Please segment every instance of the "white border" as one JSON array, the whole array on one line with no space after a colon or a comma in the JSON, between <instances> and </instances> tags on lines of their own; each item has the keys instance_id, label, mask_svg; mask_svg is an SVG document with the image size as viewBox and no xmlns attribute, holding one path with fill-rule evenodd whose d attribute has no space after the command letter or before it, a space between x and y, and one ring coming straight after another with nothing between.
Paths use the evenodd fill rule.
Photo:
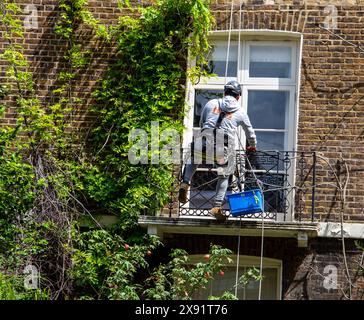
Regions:
<instances>
[{"instance_id":1,"label":"white border","mask_svg":"<svg viewBox=\"0 0 364 320\"><path fill-rule=\"evenodd\" d=\"M245 44L244 64L243 69L244 69L243 80L244 84L257 84L261 85L266 84L270 85L274 84L281 85L289 85L289 84L293 85L297 84L294 75L298 74L295 72L297 69L296 61L297 49L297 43L291 41L287 42L283 41L246 41ZM250 50L250 46L268 46L291 47L291 63L290 78L282 78L266 77L268 78L260 77L249 77Z\"/></svg>"}]
</instances>

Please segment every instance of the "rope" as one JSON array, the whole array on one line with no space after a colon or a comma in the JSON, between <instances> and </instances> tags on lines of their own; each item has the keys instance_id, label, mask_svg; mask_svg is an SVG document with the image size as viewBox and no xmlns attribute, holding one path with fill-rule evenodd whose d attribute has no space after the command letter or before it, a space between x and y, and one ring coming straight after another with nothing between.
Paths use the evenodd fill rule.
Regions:
<instances>
[{"instance_id":1,"label":"rope","mask_svg":"<svg viewBox=\"0 0 364 320\"><path fill-rule=\"evenodd\" d=\"M352 46L357 48L359 51L364 52L364 49L359 45L361 44L356 44L347 40L347 39L343 37L338 34L335 33L330 30L319 25L318 26L319 28L324 30L331 34L332 35L342 40Z\"/></svg>"},{"instance_id":2,"label":"rope","mask_svg":"<svg viewBox=\"0 0 364 320\"><path fill-rule=\"evenodd\" d=\"M262 212L262 226L261 241L261 245L260 262L260 268L259 283L258 300L261 300L262 281L263 275L263 263L264 245L264 215ZM263 199L263 204L264 202L264 197Z\"/></svg>"},{"instance_id":3,"label":"rope","mask_svg":"<svg viewBox=\"0 0 364 320\"><path fill-rule=\"evenodd\" d=\"M261 300L262 281L263 277L263 268L264 248L264 212L262 212L262 220L261 225L262 223L261 232L261 245L260 260L260 264L259 271L260 269L259 281L258 300ZM262 194L262 199L264 205L264 190L263 192L262 182L257 178L250 162L249 158L247 157L246 159L249 166L254 179L257 183L257 185ZM243 147L239 134L238 133L236 129L236 131L240 148L244 148ZM240 232L239 230L239 234L240 236Z\"/></svg>"},{"instance_id":4,"label":"rope","mask_svg":"<svg viewBox=\"0 0 364 320\"><path fill-rule=\"evenodd\" d=\"M236 272L235 287L235 295L237 298L238 291L239 273L240 248L241 232L241 222L242 224L241 215L240 218L240 225L238 239L237 256Z\"/></svg>"},{"instance_id":5,"label":"rope","mask_svg":"<svg viewBox=\"0 0 364 320\"><path fill-rule=\"evenodd\" d=\"M229 30L228 39L228 43L226 59L225 72L225 84L227 81L227 76L229 60L230 49L231 39L232 22L233 16L233 12L234 0L232 0L231 4L230 21Z\"/></svg>"},{"instance_id":6,"label":"rope","mask_svg":"<svg viewBox=\"0 0 364 320\"><path fill-rule=\"evenodd\" d=\"M242 69L241 68L240 61L241 61L240 56L241 58L241 34L242 24L241 26L242 20L242 9L241 11L242 5L243 0L240 0L239 7L239 25L238 42L238 54L237 58L238 66L238 70ZM239 73L238 74L239 76Z\"/></svg>"},{"instance_id":7,"label":"rope","mask_svg":"<svg viewBox=\"0 0 364 320\"><path fill-rule=\"evenodd\" d=\"M230 50L231 42L231 34L232 26L233 14L234 0L232 0L231 3L230 17L230 21L228 39L228 43L226 59L225 74L225 83L227 82L227 78L229 59ZM237 298L238 294L239 271L240 250L241 234L241 225L242 221L240 216L240 225L238 238L237 259L236 267L235 288L235 295ZM241 19L241 4L242 0L240 0L240 4L239 25L239 29L238 50L238 55L237 60L238 58L238 64L240 60L240 52L241 48L240 39L241 33L240 35ZM238 184L240 184L240 178L239 180L238 178Z\"/></svg>"}]
</instances>

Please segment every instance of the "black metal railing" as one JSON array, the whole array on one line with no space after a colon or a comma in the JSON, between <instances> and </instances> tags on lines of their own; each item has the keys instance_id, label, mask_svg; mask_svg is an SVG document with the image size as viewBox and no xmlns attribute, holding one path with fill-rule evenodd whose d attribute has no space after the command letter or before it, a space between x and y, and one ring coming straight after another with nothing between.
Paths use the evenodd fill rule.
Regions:
<instances>
[{"instance_id":1,"label":"black metal railing","mask_svg":"<svg viewBox=\"0 0 364 320\"><path fill-rule=\"evenodd\" d=\"M259 151L247 154L243 151L238 151L236 157L236 173L230 177L228 193L251 190L252 189L261 188L264 195L264 213L246 214L241 218L263 218L273 220L285 221L296 220L309 220L314 221L315 201L316 157L315 152L275 151ZM176 183L170 193L170 203L162 211L171 217L211 217L210 213L213 203L218 176L216 167L212 165L201 165L197 170L192 179L187 201L183 204L178 202L178 191L179 187ZM222 205L226 215L230 215L228 203L226 202ZM240 182L241 188L237 187Z\"/></svg>"}]
</instances>

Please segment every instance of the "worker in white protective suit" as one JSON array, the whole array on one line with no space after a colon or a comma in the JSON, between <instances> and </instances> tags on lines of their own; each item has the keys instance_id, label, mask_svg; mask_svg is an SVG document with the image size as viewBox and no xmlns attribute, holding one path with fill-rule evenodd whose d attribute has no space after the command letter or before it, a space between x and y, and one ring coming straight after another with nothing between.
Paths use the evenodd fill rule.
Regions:
<instances>
[{"instance_id":1,"label":"worker in white protective suit","mask_svg":"<svg viewBox=\"0 0 364 320\"><path fill-rule=\"evenodd\" d=\"M223 148L222 157L214 156L214 162L218 169L218 179L216 189L216 193L213 202L213 207L210 212L219 221L225 221L226 217L223 213L222 206L228 186L229 176L234 173L235 165L235 149L234 145L235 139L235 133L238 126L242 126L247 138L248 144L247 151L255 152L257 143L256 136L248 116L241 107L238 102L242 92L240 84L236 81L230 81L224 87L224 97L221 99L212 99L203 108L200 121L202 140L199 141L202 145L203 153L214 144L216 153L219 153L219 147L215 148L219 139L217 132L221 133L220 135ZM186 164L183 175L183 180L180 186L179 193L179 200L182 204L187 202L187 196L192 177L200 163L191 157L191 162Z\"/></svg>"}]
</instances>

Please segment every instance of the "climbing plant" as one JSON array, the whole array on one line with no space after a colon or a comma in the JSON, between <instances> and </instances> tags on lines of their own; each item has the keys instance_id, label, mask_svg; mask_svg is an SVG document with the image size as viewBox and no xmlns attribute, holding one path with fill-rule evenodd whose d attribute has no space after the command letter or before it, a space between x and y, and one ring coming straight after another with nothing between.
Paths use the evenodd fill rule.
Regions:
<instances>
[{"instance_id":1,"label":"climbing plant","mask_svg":"<svg viewBox=\"0 0 364 320\"><path fill-rule=\"evenodd\" d=\"M187 75L186 60L189 50L192 57L197 57L199 66L204 63L204 57L208 49L207 34L213 20L205 0L185 0L181 1L163 0L150 7L137 9L139 16L135 18L128 16L120 17L118 25L112 30L112 38L116 45L118 61L113 64L102 82L101 88L93 94L98 102L92 110L99 115L99 120L92 133L90 144L98 170L89 176L92 182L100 179L106 182L100 191L93 194L111 211L119 215L124 221L125 228L135 223L139 213L143 210L154 211L165 204L173 177L171 167L157 164L131 166L128 159L128 152L131 145L128 140L130 132L135 128L143 129L150 134L152 121L159 123L159 130L172 129L181 132L183 128L182 119L184 112L184 104L185 84Z\"/></svg>"},{"instance_id":2,"label":"climbing plant","mask_svg":"<svg viewBox=\"0 0 364 320\"><path fill-rule=\"evenodd\" d=\"M183 250L179 249L174 250L171 254L171 261L158 267L148 280L150 283L150 288L146 289L144 293L147 298L159 300L178 299L191 299L196 298L195 294L201 290L206 289L210 281L217 275L223 276L224 265L233 263L229 256L232 252L228 249L224 249L216 245L211 247L210 253L204 256L205 262L197 263L193 269L189 263L188 253ZM233 299L234 297L230 292L224 292L225 298Z\"/></svg>"},{"instance_id":3,"label":"climbing plant","mask_svg":"<svg viewBox=\"0 0 364 320\"><path fill-rule=\"evenodd\" d=\"M155 299L190 298L198 286L207 284L206 272L211 279L222 266L222 262L232 252L218 247L211 247L210 260L188 269L185 265L187 254L179 250L172 253L171 261L160 265L152 265L153 257L162 245L156 237L146 235L137 225L137 217L145 211L154 212L165 205L169 188L174 178L172 165L161 164L131 165L127 159L130 146L129 132L136 127L150 133L151 121L158 122L160 129L172 128L181 132L183 127L185 81L188 76L194 78L202 74L208 48L207 33L213 22L206 0L160 0L147 7L132 7L127 1L119 3L128 7L131 15L121 16L116 27L103 26L87 8L87 0L59 0L59 18L54 27L54 33L64 41L63 69L57 74L57 83L48 104L38 98L36 87L22 44L25 40L19 15L21 9L11 0L4 0L0 5L1 22L4 28L5 48L0 57L7 63L6 82L0 86L0 103L2 112L15 111L16 125L0 127L0 287L5 299L61 299L130 299L151 298ZM89 70L91 55L78 40L77 33L82 26L89 27L103 44L116 47L115 59L94 93L95 102L90 111L96 115L97 121L86 137L73 129L73 111L84 102L75 95L78 74ZM34 291L26 291L19 283L19 277L27 265L38 267L41 287ZM92 213L100 211L117 216L119 222L105 230ZM188 54L197 59L197 67L187 70L186 59ZM171 287L162 286L163 281L169 280L171 273L176 281ZM87 228L81 229L86 217L88 221ZM182 289L186 284L189 289L187 296ZM15 98L8 100L8 94Z\"/></svg>"}]
</instances>

